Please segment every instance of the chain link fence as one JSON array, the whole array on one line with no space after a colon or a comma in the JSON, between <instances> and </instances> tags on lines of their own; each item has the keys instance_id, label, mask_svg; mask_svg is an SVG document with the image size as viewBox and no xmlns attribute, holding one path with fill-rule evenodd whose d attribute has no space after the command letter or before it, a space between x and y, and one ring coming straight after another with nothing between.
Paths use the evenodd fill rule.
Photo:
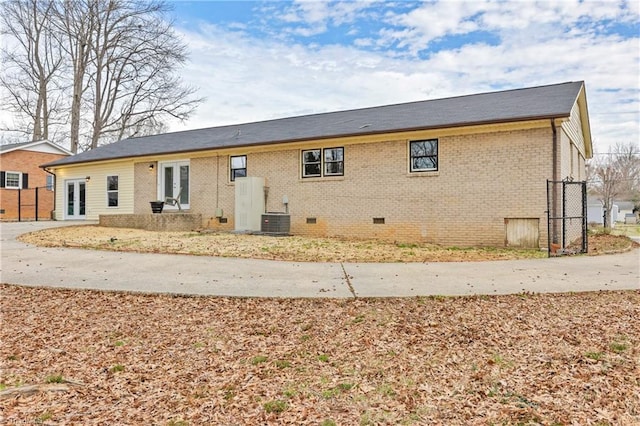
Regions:
<instances>
[{"instance_id":1,"label":"chain link fence","mask_svg":"<svg viewBox=\"0 0 640 426\"><path fill-rule=\"evenodd\" d=\"M547 181L547 197L548 239L549 256L558 256L571 254L586 253L588 249L587 232L587 198L586 181L575 182L567 180L562 181Z\"/></svg>"}]
</instances>

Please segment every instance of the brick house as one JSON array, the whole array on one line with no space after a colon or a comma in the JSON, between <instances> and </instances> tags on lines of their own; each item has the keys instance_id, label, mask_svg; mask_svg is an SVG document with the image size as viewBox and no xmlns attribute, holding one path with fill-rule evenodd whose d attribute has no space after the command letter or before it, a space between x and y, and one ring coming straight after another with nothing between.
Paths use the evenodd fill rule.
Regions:
<instances>
[{"instance_id":1,"label":"brick house","mask_svg":"<svg viewBox=\"0 0 640 426\"><path fill-rule=\"evenodd\" d=\"M233 231L244 218L237 201L247 180L258 186L259 211L290 213L290 233L296 235L372 238L409 242L432 242L446 245L537 246L546 239L547 180L585 180L585 160L593 154L584 82L571 82L552 85L280 119L133 138L43 165L57 176L57 202L56 219L96 219L110 215L150 215L150 200L179 196L182 212L198 215L199 227ZM523 223L534 242L524 243L508 237L510 224ZM76 198L86 195L86 206L81 211ZM175 205L165 205L165 213L178 209Z\"/></svg>"},{"instance_id":2,"label":"brick house","mask_svg":"<svg viewBox=\"0 0 640 426\"><path fill-rule=\"evenodd\" d=\"M0 220L6 221L17 220L36 220L36 203L37 205L37 219L50 219L54 208L54 176L39 167L40 164L57 160L69 156L71 152L49 141L44 140L40 141L0 145Z\"/></svg>"}]
</instances>

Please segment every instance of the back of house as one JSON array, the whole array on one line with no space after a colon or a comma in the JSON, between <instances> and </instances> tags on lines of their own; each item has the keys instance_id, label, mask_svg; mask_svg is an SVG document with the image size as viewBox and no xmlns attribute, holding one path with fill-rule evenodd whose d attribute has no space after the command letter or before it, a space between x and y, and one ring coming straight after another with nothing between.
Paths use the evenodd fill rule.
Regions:
<instances>
[{"instance_id":1,"label":"back of house","mask_svg":"<svg viewBox=\"0 0 640 426\"><path fill-rule=\"evenodd\" d=\"M546 245L548 235L547 214L549 203L547 181L580 181L586 178L585 160L593 154L584 82L571 82L552 85L232 125L127 139L42 166L57 177L56 220L114 218L123 226L149 222L139 219L151 214L150 201L176 198L179 203L164 204L163 214L195 215L198 227L216 230L239 230L250 216L267 213L286 215L290 233L297 235L374 239L402 242L425 242L459 246L518 246L537 247ZM238 204L238 200L247 190L255 195Z\"/></svg>"}]
</instances>

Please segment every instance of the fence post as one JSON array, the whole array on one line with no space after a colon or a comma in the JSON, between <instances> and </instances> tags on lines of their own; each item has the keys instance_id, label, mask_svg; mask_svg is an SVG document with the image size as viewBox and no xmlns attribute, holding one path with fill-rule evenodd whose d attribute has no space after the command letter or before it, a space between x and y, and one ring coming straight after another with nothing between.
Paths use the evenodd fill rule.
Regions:
<instances>
[{"instance_id":1,"label":"fence post","mask_svg":"<svg viewBox=\"0 0 640 426\"><path fill-rule=\"evenodd\" d=\"M566 228L567 228L566 222L567 210L567 182L568 181L564 180L561 182L562 188L562 245L561 249L565 249L568 245L566 240L567 236L567 232Z\"/></svg>"},{"instance_id":2,"label":"fence post","mask_svg":"<svg viewBox=\"0 0 640 426\"><path fill-rule=\"evenodd\" d=\"M588 216L587 203L587 190L586 181L583 181L581 185L582 199L582 209L583 221L582 225L583 233L583 248L582 246L583 253L588 253L588 221L587 214Z\"/></svg>"},{"instance_id":3,"label":"fence post","mask_svg":"<svg viewBox=\"0 0 640 426\"><path fill-rule=\"evenodd\" d=\"M38 211L38 193L39 189L37 186L35 189L35 221L38 221L39 212Z\"/></svg>"},{"instance_id":4,"label":"fence post","mask_svg":"<svg viewBox=\"0 0 640 426\"><path fill-rule=\"evenodd\" d=\"M551 215L550 196L549 192L550 182L552 181L547 180L547 194L546 192L547 198L547 235L548 257L551 257L551 243L552 239L551 234Z\"/></svg>"},{"instance_id":5,"label":"fence post","mask_svg":"<svg viewBox=\"0 0 640 426\"><path fill-rule=\"evenodd\" d=\"M21 190L19 187L18 192L18 222L21 222Z\"/></svg>"}]
</instances>

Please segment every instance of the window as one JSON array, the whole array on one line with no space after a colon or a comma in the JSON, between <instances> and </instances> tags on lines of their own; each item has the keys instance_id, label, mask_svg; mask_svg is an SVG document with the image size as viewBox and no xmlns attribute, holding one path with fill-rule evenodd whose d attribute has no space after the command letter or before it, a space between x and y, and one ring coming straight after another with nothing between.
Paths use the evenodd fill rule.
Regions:
<instances>
[{"instance_id":1,"label":"window","mask_svg":"<svg viewBox=\"0 0 640 426\"><path fill-rule=\"evenodd\" d=\"M247 158L246 154L241 156L230 156L230 181L234 181L238 177L247 177Z\"/></svg>"},{"instance_id":2,"label":"window","mask_svg":"<svg viewBox=\"0 0 640 426\"><path fill-rule=\"evenodd\" d=\"M0 171L0 187L4 188L13 189L23 189L28 188L28 173L23 173L11 171Z\"/></svg>"},{"instance_id":3,"label":"window","mask_svg":"<svg viewBox=\"0 0 640 426\"><path fill-rule=\"evenodd\" d=\"M6 172L5 179L5 188L20 188L20 173L12 172Z\"/></svg>"},{"instance_id":4,"label":"window","mask_svg":"<svg viewBox=\"0 0 640 426\"><path fill-rule=\"evenodd\" d=\"M108 207L118 207L118 176L107 176L107 191Z\"/></svg>"},{"instance_id":5,"label":"window","mask_svg":"<svg viewBox=\"0 0 640 426\"><path fill-rule=\"evenodd\" d=\"M46 177L46 189L50 191L53 191L54 189L54 176L49 174L47 174Z\"/></svg>"},{"instance_id":6,"label":"window","mask_svg":"<svg viewBox=\"0 0 640 426\"><path fill-rule=\"evenodd\" d=\"M321 177L321 149L316 149L314 150L308 150L302 151L303 170L302 171L303 177Z\"/></svg>"},{"instance_id":7,"label":"window","mask_svg":"<svg viewBox=\"0 0 640 426\"><path fill-rule=\"evenodd\" d=\"M307 150L302 150L302 178L328 176L344 176L344 148L340 147L338 148L331 148Z\"/></svg>"},{"instance_id":8,"label":"window","mask_svg":"<svg viewBox=\"0 0 640 426\"><path fill-rule=\"evenodd\" d=\"M438 170L438 139L428 139L430 140L412 141L410 143L410 171L413 172L434 171Z\"/></svg>"},{"instance_id":9,"label":"window","mask_svg":"<svg viewBox=\"0 0 640 426\"><path fill-rule=\"evenodd\" d=\"M329 148L324 150L324 176L342 176L344 173L344 148Z\"/></svg>"}]
</instances>

